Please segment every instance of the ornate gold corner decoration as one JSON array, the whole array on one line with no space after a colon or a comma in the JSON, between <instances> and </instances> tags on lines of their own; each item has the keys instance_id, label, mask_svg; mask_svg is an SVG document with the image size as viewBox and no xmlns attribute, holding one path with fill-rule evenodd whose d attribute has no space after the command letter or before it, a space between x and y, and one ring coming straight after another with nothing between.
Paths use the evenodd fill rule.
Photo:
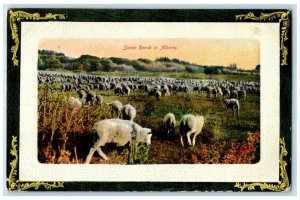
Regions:
<instances>
[{"instance_id":1,"label":"ornate gold corner decoration","mask_svg":"<svg viewBox=\"0 0 300 200\"><path fill-rule=\"evenodd\" d=\"M280 36L281 40L280 48L281 52L281 65L284 66L288 65L287 61L288 49L285 45L285 43L288 39L287 35L290 24L290 17L291 11L283 12L285 11L277 11L279 12L267 13L260 13L262 14L258 17L253 14L255 13L250 12L246 14L236 15L236 20L243 20L262 21L273 21L278 20L279 23L281 28L281 32Z\"/></svg>"},{"instance_id":2,"label":"ornate gold corner decoration","mask_svg":"<svg viewBox=\"0 0 300 200\"><path fill-rule=\"evenodd\" d=\"M18 66L19 65L19 61L17 57L17 53L19 48L20 41L19 38L17 22L19 22L22 20L36 20L34 21L44 20L57 19L57 18L61 20L65 19L65 15L63 14L55 14L49 13L47 14L43 17L41 17L39 13L29 13L22 11L15 11L9 10L9 18L11 33L13 41L14 39L15 46L14 44L11 48L12 55L13 53L12 59L14 66Z\"/></svg>"},{"instance_id":3,"label":"ornate gold corner decoration","mask_svg":"<svg viewBox=\"0 0 300 200\"><path fill-rule=\"evenodd\" d=\"M11 191L24 191L33 188L36 190L40 188L40 187L44 187L45 189L50 190L55 188L59 188L64 187L63 182L27 182L21 181L16 179L17 173L18 159L19 161L17 146L17 136L12 136L12 140L11 143L12 149L10 150L10 154L15 158L10 162L11 170L7 179L8 185L8 189Z\"/></svg>"},{"instance_id":4,"label":"ornate gold corner decoration","mask_svg":"<svg viewBox=\"0 0 300 200\"><path fill-rule=\"evenodd\" d=\"M234 187L239 188L241 191L246 190L251 191L255 189L255 187L259 187L261 190L280 191L289 191L290 189L289 180L288 175L286 169L287 163L283 158L285 155L286 157L288 153L285 146L285 142L284 138L281 138L280 141L280 149L281 147L279 163L280 165L280 179L278 183L278 184L257 183L246 184L246 183L240 184L242 183L236 183Z\"/></svg>"}]
</instances>

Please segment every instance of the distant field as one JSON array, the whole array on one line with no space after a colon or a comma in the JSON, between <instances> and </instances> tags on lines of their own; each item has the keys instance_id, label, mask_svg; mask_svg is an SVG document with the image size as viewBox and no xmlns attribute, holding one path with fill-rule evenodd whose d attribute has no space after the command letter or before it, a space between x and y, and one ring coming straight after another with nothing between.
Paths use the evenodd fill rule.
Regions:
<instances>
[{"instance_id":1,"label":"distant field","mask_svg":"<svg viewBox=\"0 0 300 200\"><path fill-rule=\"evenodd\" d=\"M155 164L170 164L174 163L178 164L191 163L254 163L259 161L260 103L260 98L258 94L248 94L246 100L240 102L241 106L240 117L234 117L231 110L226 115L224 104L222 98L208 98L205 93L197 92L193 92L188 94L182 93L175 93L170 96L164 97L158 101L153 97L149 97L147 93L139 91L134 91L128 96L115 95L113 91L104 91L94 90L95 93L103 95L105 103L115 100L121 101L124 105L128 103L137 108L137 116L135 120L140 126L151 128L153 133L152 143L147 155L147 160L142 163ZM38 107L39 115L38 123L39 137L39 161L45 163L83 163L94 140L92 129L94 123L102 119L112 118L110 110L107 105L99 106L88 106L79 111L75 112L68 108L67 101L68 97L77 95L75 91L65 92L60 92L60 85L51 85L43 84L39 86L39 103ZM172 135L167 135L161 128L163 116L169 112L175 113L177 124L184 114L193 114L203 115L205 119L204 127L202 132L199 136L195 147L182 147L178 133L178 126ZM167 76L177 78L196 78L222 80L228 80L259 81L259 76L255 75L217 75L210 77L203 74L175 73L169 74L159 73L160 76ZM113 163L126 164L128 151L125 148L108 145L102 149L111 159L105 162L96 152L91 163ZM158 75L154 73L141 72L133 74L127 73L125 75L154 76ZM100 73L107 75L124 75L121 73L114 72L112 73Z\"/></svg>"}]
</instances>

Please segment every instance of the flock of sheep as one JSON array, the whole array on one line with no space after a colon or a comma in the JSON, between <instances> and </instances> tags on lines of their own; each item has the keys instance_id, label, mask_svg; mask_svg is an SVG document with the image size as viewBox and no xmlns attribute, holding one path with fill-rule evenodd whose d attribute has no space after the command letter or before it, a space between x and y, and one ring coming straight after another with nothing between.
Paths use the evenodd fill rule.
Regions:
<instances>
[{"instance_id":1,"label":"flock of sheep","mask_svg":"<svg viewBox=\"0 0 300 200\"><path fill-rule=\"evenodd\" d=\"M130 95L130 91L139 90L145 92L159 100L164 96L169 96L174 93L183 92L181 93L201 92L205 92L208 98L222 98L226 107L226 113L228 109L233 109L233 115L239 116L240 108L240 101L245 100L247 91L254 93L259 93L259 84L252 82L221 81L207 80L184 79L180 80L167 77L159 77L161 78L130 76L126 77L79 74L72 75L46 72L39 72L38 77L39 84L60 84L62 91L77 91L78 97L69 97L68 104L72 109L80 109L84 106L92 105L101 105L105 102L103 96L96 94L90 90L114 90L115 95ZM108 160L108 158L100 148L108 143L115 143L119 146L123 146L129 142L133 144L142 143L151 144L151 129L143 127L133 121L137 115L136 108L129 104L123 105L120 101L116 100L105 104L111 107L113 119L106 119L95 123L93 130L98 134L99 138L91 148L85 162L89 164L96 150L103 159ZM197 116L190 114L186 114L181 119L179 125L181 145L184 146L184 139L187 139L188 145L195 145L197 136L201 133L205 121L203 116ZM163 119L163 126L168 133L176 128L176 119L174 113L167 113Z\"/></svg>"}]
</instances>

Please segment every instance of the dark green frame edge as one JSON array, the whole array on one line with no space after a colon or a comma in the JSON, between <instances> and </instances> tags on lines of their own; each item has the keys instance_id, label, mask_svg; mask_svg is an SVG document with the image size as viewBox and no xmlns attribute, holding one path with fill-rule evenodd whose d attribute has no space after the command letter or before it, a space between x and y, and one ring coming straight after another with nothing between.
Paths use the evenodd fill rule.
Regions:
<instances>
[{"instance_id":1,"label":"dark green frame edge","mask_svg":"<svg viewBox=\"0 0 300 200\"><path fill-rule=\"evenodd\" d=\"M241 14L246 14L251 12L258 16L262 13L270 13L278 11L288 11L286 10L262 9L173 9L70 9L20 8L13 8L12 11L24 11L30 13L34 13L38 12L42 17L48 13L61 14L65 14L66 21L81 22L234 22L238 23L243 22L256 22L251 20L245 21L236 21L235 16ZM239 191L239 189L233 187L235 183L226 182L224 183L208 182L64 182L64 188L52 189L52 191ZM11 147L11 141L12 135L19 136L20 86L20 67L13 66L11 48L14 44L11 35L9 16L7 12L7 164L7 170L6 175L9 176L11 168L9 163L14 158L9 154ZM280 66L280 136L285 138L288 155L285 160L287 161L287 173L292 183L291 168L291 161L292 153L291 149L292 140L291 131L292 81L292 41L291 32L292 28L290 24L288 34L288 40L285 44L289 52L287 59L288 66ZM49 191L40 186L39 191ZM21 23L17 23L20 35ZM19 59L21 48L17 55ZM261 191L258 187L254 191ZM35 191L33 188L28 191ZM267 22L258 22L262 24ZM21 43L21 34L20 36L20 45ZM17 174L16 178L19 178Z\"/></svg>"}]
</instances>

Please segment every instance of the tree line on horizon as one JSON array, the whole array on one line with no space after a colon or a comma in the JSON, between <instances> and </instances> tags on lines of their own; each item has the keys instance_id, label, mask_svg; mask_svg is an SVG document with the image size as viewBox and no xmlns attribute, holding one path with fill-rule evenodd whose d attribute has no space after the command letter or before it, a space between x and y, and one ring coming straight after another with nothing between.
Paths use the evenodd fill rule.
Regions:
<instances>
[{"instance_id":1,"label":"tree line on horizon","mask_svg":"<svg viewBox=\"0 0 300 200\"><path fill-rule=\"evenodd\" d=\"M107 57L100 57L89 55L82 55L77 58L73 58L68 56L63 53L50 50L38 50L38 70L68 70L76 72L86 71L90 72L95 71L104 71L108 72L117 71L129 72L136 71L159 72L186 72L193 73L218 74L223 74L230 73L227 67L221 66L210 66L200 65L186 61L175 58L161 57L154 60L143 58L132 60L127 58L113 57L105 58ZM258 72L258 70L245 70L251 72Z\"/></svg>"}]
</instances>

